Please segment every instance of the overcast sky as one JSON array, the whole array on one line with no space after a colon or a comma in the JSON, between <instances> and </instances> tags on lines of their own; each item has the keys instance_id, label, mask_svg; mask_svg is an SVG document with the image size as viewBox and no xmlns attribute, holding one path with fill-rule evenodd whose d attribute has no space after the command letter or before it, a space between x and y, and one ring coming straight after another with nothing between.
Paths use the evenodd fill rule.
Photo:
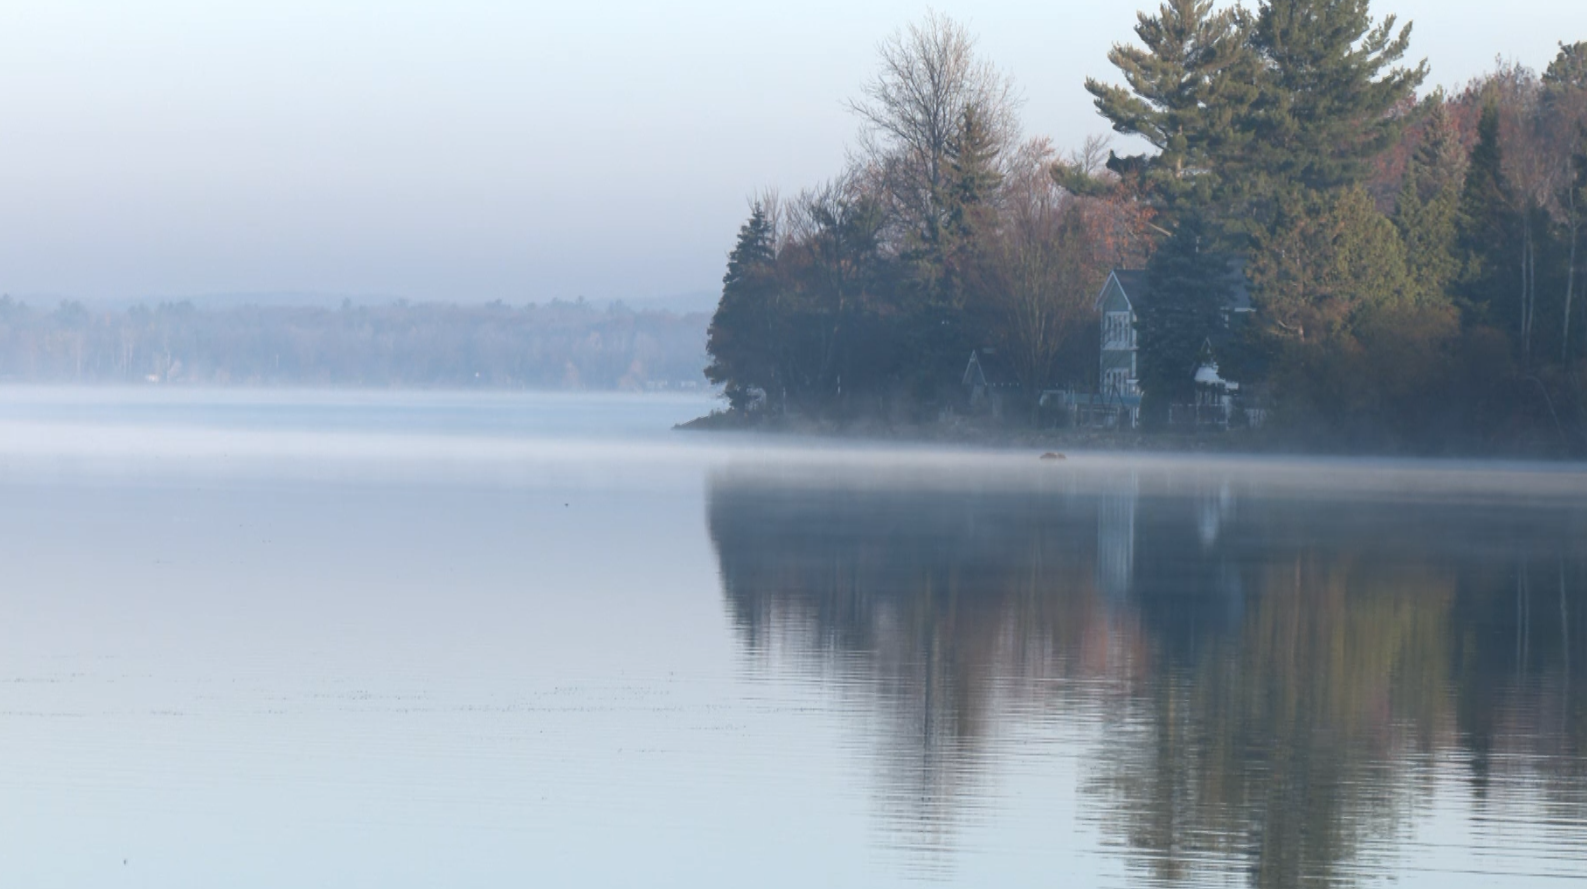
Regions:
<instances>
[{"instance_id":1,"label":"overcast sky","mask_svg":"<svg viewBox=\"0 0 1587 889\"><path fill-rule=\"evenodd\" d=\"M794 190L835 173L857 128L843 103L872 72L877 42L926 11L926 3L853 0L786 2L498 2L494 0L237 0L7 0L0 25L0 291L41 302L285 291L454 300L635 299L716 288L748 195L766 186ZM933 6L971 26L985 54L1015 78L1023 94L1026 132L1049 136L1065 149L1104 129L1080 84L1087 74L1111 75L1103 55L1112 42L1130 39L1136 3L944 1ZM1416 21L1413 54L1431 59L1436 83L1459 84L1505 56L1539 68L1552 58L1557 41L1587 39L1587 4L1577 0L1398 0L1376 6Z\"/></svg>"}]
</instances>

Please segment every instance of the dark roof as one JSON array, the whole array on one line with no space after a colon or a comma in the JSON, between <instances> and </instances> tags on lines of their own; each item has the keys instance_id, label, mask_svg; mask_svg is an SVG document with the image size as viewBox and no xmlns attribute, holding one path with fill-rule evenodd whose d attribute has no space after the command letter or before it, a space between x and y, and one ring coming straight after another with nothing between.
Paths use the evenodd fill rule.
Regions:
<instances>
[{"instance_id":1,"label":"dark roof","mask_svg":"<svg viewBox=\"0 0 1587 889\"><path fill-rule=\"evenodd\" d=\"M1238 311L1250 310L1252 306L1247 279L1244 272L1245 262L1243 258L1234 257L1229 260L1227 309ZM1112 273L1118 280L1130 304L1139 308L1151 299L1151 290L1147 273L1144 269L1115 269Z\"/></svg>"},{"instance_id":2,"label":"dark roof","mask_svg":"<svg viewBox=\"0 0 1587 889\"><path fill-rule=\"evenodd\" d=\"M1117 269L1113 272L1131 305L1138 308L1148 300L1150 295L1150 290L1146 270Z\"/></svg>"},{"instance_id":3,"label":"dark roof","mask_svg":"<svg viewBox=\"0 0 1587 889\"><path fill-rule=\"evenodd\" d=\"M963 385L986 385L994 387L1005 387L1017 384L1017 378L1010 367L1003 362L993 348L984 348L972 351L963 380Z\"/></svg>"}]
</instances>

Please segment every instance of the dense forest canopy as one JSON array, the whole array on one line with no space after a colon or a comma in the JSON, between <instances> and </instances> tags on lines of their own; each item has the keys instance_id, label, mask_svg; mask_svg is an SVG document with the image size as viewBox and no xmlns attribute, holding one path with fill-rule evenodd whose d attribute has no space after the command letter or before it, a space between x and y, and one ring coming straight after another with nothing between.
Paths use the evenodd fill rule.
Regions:
<instances>
[{"instance_id":1,"label":"dense forest canopy","mask_svg":"<svg viewBox=\"0 0 1587 889\"><path fill-rule=\"evenodd\" d=\"M724 386L734 410L770 416L938 418L962 406L960 379L972 349L996 354L1030 409L1011 416L1031 423L1043 389L1097 390L1098 321L1092 304L1111 268L1146 269L1152 295L1137 319L1144 425L1164 425L1172 403L1191 397L1193 371L1215 342L1217 364L1262 408L1271 432L1321 444L1442 451L1587 452L1587 327L1582 238L1587 209L1587 43L1565 43L1542 74L1509 62L1456 90L1426 90L1427 64L1408 60L1412 25L1370 11L1368 0L1269 0L1220 10L1209 0L1171 0L1139 15L1134 38L1106 53L1120 82L1099 76L1084 84L1110 128L1150 150L1122 157L1099 138L1063 155L1046 139L1019 136L1017 93L960 24L932 14L882 45L878 72L853 102L862 130L850 165L831 181L793 196L758 196L733 248L709 342L709 379ZM1250 294L1251 319L1232 330L1223 308L1234 286Z\"/></svg>"},{"instance_id":2,"label":"dense forest canopy","mask_svg":"<svg viewBox=\"0 0 1587 889\"><path fill-rule=\"evenodd\" d=\"M569 389L644 389L698 386L707 317L556 301L529 306L390 303L386 305L333 308L262 306L202 309L184 301L105 312L69 301L47 311L4 297L0 299L0 380L15 382L145 383Z\"/></svg>"}]
</instances>

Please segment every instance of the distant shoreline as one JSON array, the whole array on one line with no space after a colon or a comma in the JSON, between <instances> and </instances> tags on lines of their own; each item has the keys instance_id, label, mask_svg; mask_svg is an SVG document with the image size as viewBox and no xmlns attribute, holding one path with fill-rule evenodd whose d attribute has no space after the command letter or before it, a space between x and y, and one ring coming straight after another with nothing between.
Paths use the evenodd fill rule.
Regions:
<instances>
[{"instance_id":1,"label":"distant shoreline","mask_svg":"<svg viewBox=\"0 0 1587 889\"><path fill-rule=\"evenodd\" d=\"M189 384L219 386L338 386L380 388L456 388L606 390L678 388L689 382L701 386L709 317L558 302L536 305L392 304L378 307L248 306L209 309L183 303L105 311L70 302L46 310L0 295L0 380L34 384Z\"/></svg>"}]
</instances>

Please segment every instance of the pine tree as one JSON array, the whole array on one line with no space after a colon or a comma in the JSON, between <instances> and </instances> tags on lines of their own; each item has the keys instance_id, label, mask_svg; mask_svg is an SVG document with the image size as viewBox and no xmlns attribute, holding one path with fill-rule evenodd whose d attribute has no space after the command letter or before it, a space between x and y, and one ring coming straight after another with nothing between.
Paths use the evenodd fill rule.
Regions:
<instances>
[{"instance_id":1,"label":"pine tree","mask_svg":"<svg viewBox=\"0 0 1587 889\"><path fill-rule=\"evenodd\" d=\"M1226 327L1222 310L1233 282L1228 254L1217 251L1211 229L1199 213L1188 209L1182 216L1173 236L1168 238L1148 262L1149 295L1138 310L1141 384L1147 399L1146 412L1152 419L1162 419L1169 404L1187 401L1194 394L1194 375L1203 346L1210 340L1221 339Z\"/></svg>"},{"instance_id":2,"label":"pine tree","mask_svg":"<svg viewBox=\"0 0 1587 889\"><path fill-rule=\"evenodd\" d=\"M776 255L774 226L763 203L756 201L749 219L741 228L724 277L722 295L708 331L707 351L713 360L704 372L708 380L724 387L731 406L740 412L749 406L755 388L770 393L778 387L778 363L773 350L778 340L774 267Z\"/></svg>"},{"instance_id":3,"label":"pine tree","mask_svg":"<svg viewBox=\"0 0 1587 889\"><path fill-rule=\"evenodd\" d=\"M1252 43L1267 64L1257 111L1258 128L1251 145L1247 173L1272 190L1294 186L1326 191L1362 182L1371 171L1371 162L1402 135L1405 120L1394 111L1409 101L1428 73L1425 61L1412 68L1395 67L1408 50L1411 25L1395 31L1396 19L1393 15L1376 24L1369 13L1369 0L1262 0L1252 32Z\"/></svg>"},{"instance_id":4,"label":"pine tree","mask_svg":"<svg viewBox=\"0 0 1587 889\"><path fill-rule=\"evenodd\" d=\"M1127 88L1088 79L1085 87L1095 98L1096 107L1117 132L1142 138L1158 150L1153 157L1113 158L1109 165L1117 172L1142 171L1148 192L1169 211L1187 202L1206 204L1218 192L1226 159L1241 150L1250 130L1240 122L1256 97L1257 61L1247 42L1248 21L1239 9L1215 11L1213 0L1166 0L1156 15L1140 12L1135 30L1144 48L1116 44L1107 57L1123 73Z\"/></svg>"},{"instance_id":5,"label":"pine tree","mask_svg":"<svg viewBox=\"0 0 1587 889\"><path fill-rule=\"evenodd\" d=\"M1461 267L1458 291L1470 314L1478 319L1494 322L1508 291L1509 262L1514 236L1514 218L1504 177L1499 108L1491 99L1483 107L1478 126L1478 138L1470 156L1459 205L1458 224L1458 248Z\"/></svg>"},{"instance_id":6,"label":"pine tree","mask_svg":"<svg viewBox=\"0 0 1587 889\"><path fill-rule=\"evenodd\" d=\"M1251 32L1251 44L1264 63L1259 98L1252 110L1253 137L1232 170L1242 188L1243 228L1252 239L1248 269L1258 321L1249 332L1256 353L1274 368L1277 398L1304 401L1338 381L1312 380L1317 368L1301 369L1318 356L1352 348L1363 313L1415 300L1402 240L1394 224L1382 215L1362 186L1380 155L1404 135L1407 109L1428 70L1424 61L1413 68L1397 66L1409 47L1410 25L1397 29L1393 15L1375 23L1367 0L1261 0Z\"/></svg>"},{"instance_id":7,"label":"pine tree","mask_svg":"<svg viewBox=\"0 0 1587 889\"><path fill-rule=\"evenodd\" d=\"M801 306L801 325L810 351L799 356L802 394L817 402L841 403L845 391L864 386L863 374L856 373L854 324L881 287L887 264L880 252L885 215L876 196L866 193L851 177L844 177L801 195L796 205L807 222L797 252L803 256L796 273ZM869 351L881 350L875 337L866 346Z\"/></svg>"},{"instance_id":8,"label":"pine tree","mask_svg":"<svg viewBox=\"0 0 1587 889\"><path fill-rule=\"evenodd\" d=\"M1352 337L1362 312L1414 303L1417 295L1407 272L1404 249L1395 226L1376 209L1374 201L1364 188L1356 187L1331 194L1306 192L1281 204L1276 220L1258 243L1249 271L1252 283L1262 295L1261 318L1266 334L1281 341L1315 345Z\"/></svg>"},{"instance_id":9,"label":"pine tree","mask_svg":"<svg viewBox=\"0 0 1587 889\"><path fill-rule=\"evenodd\" d=\"M1330 193L1303 191L1304 204L1288 197L1280 206L1274 223L1263 235L1249 270L1253 285L1264 295L1251 331L1251 351L1264 359L1282 411L1292 423L1311 424L1316 431L1354 436L1387 428L1408 410L1401 381L1437 379L1438 356L1449 331L1450 310L1421 300L1407 272L1404 250L1394 224L1377 210L1372 196L1361 186Z\"/></svg>"},{"instance_id":10,"label":"pine tree","mask_svg":"<svg viewBox=\"0 0 1587 889\"><path fill-rule=\"evenodd\" d=\"M1544 84L1551 87L1583 90L1587 90L1587 40L1571 44L1560 43L1560 52L1547 68L1542 78Z\"/></svg>"},{"instance_id":11,"label":"pine tree","mask_svg":"<svg viewBox=\"0 0 1587 889\"><path fill-rule=\"evenodd\" d=\"M973 106L965 109L958 130L950 144L948 159L948 187L944 202L946 212L942 235L942 287L953 305L962 307L969 293L974 266L982 250L981 240L993 223L992 199L1003 179L998 167L999 145L980 112Z\"/></svg>"},{"instance_id":12,"label":"pine tree","mask_svg":"<svg viewBox=\"0 0 1587 889\"><path fill-rule=\"evenodd\" d=\"M1405 246L1407 269L1414 284L1425 298L1445 299L1460 272L1461 264L1457 254L1457 228L1463 169L1462 147L1442 94L1429 97L1425 133L1409 163L1396 209L1395 222Z\"/></svg>"}]
</instances>

